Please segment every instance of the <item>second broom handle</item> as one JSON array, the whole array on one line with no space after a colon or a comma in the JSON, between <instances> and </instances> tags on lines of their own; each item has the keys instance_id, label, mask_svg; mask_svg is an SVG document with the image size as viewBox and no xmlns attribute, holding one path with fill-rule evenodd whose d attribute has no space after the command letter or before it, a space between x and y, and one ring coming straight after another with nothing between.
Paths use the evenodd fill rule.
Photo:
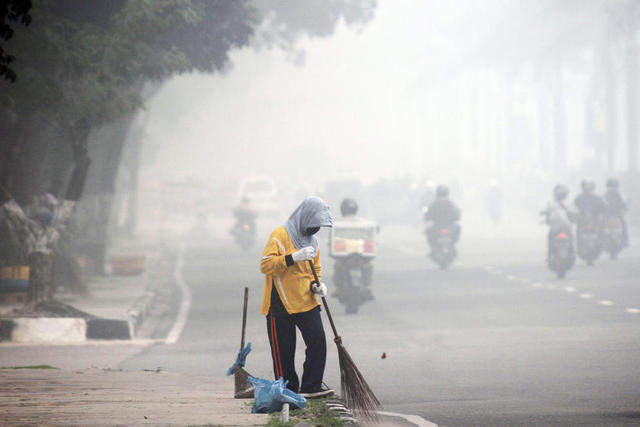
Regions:
<instances>
[{"instance_id":1,"label":"second broom handle","mask_svg":"<svg viewBox=\"0 0 640 427\"><path fill-rule=\"evenodd\" d=\"M322 297L322 301L328 316L334 335L335 339L339 338L335 325L333 320L325 297ZM309 259L309 264L313 274L315 281L319 284L320 282L314 267L313 262Z\"/></svg>"}]
</instances>

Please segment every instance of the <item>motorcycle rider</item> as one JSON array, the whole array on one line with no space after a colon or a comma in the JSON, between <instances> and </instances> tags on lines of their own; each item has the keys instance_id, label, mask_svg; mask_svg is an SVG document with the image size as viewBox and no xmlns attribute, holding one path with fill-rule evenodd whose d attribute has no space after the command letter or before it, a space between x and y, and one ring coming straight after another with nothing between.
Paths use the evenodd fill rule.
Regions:
<instances>
[{"instance_id":1,"label":"motorcycle rider","mask_svg":"<svg viewBox=\"0 0 640 427\"><path fill-rule=\"evenodd\" d=\"M628 247L628 234L627 225L624 216L624 214L627 209L627 204L619 192L619 184L618 180L614 178L609 178L606 183L607 190L603 197L605 201L608 214L618 218L622 226L622 247Z\"/></svg>"},{"instance_id":2,"label":"motorcycle rider","mask_svg":"<svg viewBox=\"0 0 640 427\"><path fill-rule=\"evenodd\" d=\"M583 179L581 183L582 193L575 198L574 203L579 212L578 223L578 230L590 220L593 221L593 225L596 229L600 241L602 241L602 235L603 227L606 211L606 206L602 198L595 194L595 182L590 179Z\"/></svg>"},{"instance_id":3,"label":"motorcycle rider","mask_svg":"<svg viewBox=\"0 0 640 427\"><path fill-rule=\"evenodd\" d=\"M550 244L555 233L564 232L571 236L573 235L572 230L572 223L576 221L577 214L564 204L564 202L567 198L569 193L568 186L561 184L557 184L553 190L553 199L548 205L546 210L542 212L545 216L546 222L550 228L548 238Z\"/></svg>"},{"instance_id":4,"label":"motorcycle rider","mask_svg":"<svg viewBox=\"0 0 640 427\"><path fill-rule=\"evenodd\" d=\"M372 283L373 271L373 265L370 259L363 258L360 266L362 282L365 287L362 292L366 300L374 299L370 289ZM359 208L357 203L354 199L346 198L341 202L340 208L343 221L358 222L365 222L366 220L361 217L357 216L358 208ZM346 258L336 258L336 262L334 266L334 270L333 281L336 285L336 289L332 295L337 298L342 290L339 285L343 283L342 277L349 272L349 260Z\"/></svg>"},{"instance_id":5,"label":"motorcycle rider","mask_svg":"<svg viewBox=\"0 0 640 427\"><path fill-rule=\"evenodd\" d=\"M430 246L432 250L436 244L439 230L446 227L450 232L454 243L458 241L461 230L460 225L456 222L460 220L460 210L449 198L449 189L445 186L439 185L436 190L436 199L430 205L424 217L425 222L432 222L432 224L427 230L427 235Z\"/></svg>"},{"instance_id":6,"label":"motorcycle rider","mask_svg":"<svg viewBox=\"0 0 640 427\"><path fill-rule=\"evenodd\" d=\"M238 206L234 207L233 214L236 220L236 223L234 227L234 230L240 227L245 224L249 225L253 231L255 227L256 212L248 197L243 196Z\"/></svg>"}]
</instances>

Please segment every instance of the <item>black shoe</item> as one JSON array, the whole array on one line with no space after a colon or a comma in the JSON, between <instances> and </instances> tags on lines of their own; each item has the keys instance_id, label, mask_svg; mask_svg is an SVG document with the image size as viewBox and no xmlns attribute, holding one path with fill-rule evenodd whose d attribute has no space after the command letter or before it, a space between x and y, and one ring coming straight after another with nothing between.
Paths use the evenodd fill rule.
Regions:
<instances>
[{"instance_id":1,"label":"black shoe","mask_svg":"<svg viewBox=\"0 0 640 427\"><path fill-rule=\"evenodd\" d=\"M335 391L324 384L320 387L320 389L315 391L309 392L300 392L299 394L307 399L313 399L329 397L334 395Z\"/></svg>"}]
</instances>

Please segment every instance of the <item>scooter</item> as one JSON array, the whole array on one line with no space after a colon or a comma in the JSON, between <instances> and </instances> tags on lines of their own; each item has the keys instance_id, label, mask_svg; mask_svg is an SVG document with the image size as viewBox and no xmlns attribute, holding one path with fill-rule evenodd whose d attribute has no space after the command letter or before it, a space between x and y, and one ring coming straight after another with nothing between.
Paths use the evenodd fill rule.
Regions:
<instances>
[{"instance_id":1,"label":"scooter","mask_svg":"<svg viewBox=\"0 0 640 427\"><path fill-rule=\"evenodd\" d=\"M331 229L330 248L330 256L335 259L333 280L335 287L334 296L344 305L346 314L357 314L359 307L366 302L373 299L371 288L373 272L373 266L372 261L376 255L375 234L377 233L378 227L376 223L365 221L360 222L336 221Z\"/></svg>"},{"instance_id":2,"label":"scooter","mask_svg":"<svg viewBox=\"0 0 640 427\"><path fill-rule=\"evenodd\" d=\"M437 234L434 247L432 247L430 256L435 263L438 264L441 269L444 270L453 262L457 254L451 228L446 227L442 227L437 230Z\"/></svg>"},{"instance_id":3,"label":"scooter","mask_svg":"<svg viewBox=\"0 0 640 427\"><path fill-rule=\"evenodd\" d=\"M550 232L547 263L550 270L556 273L558 279L563 279L568 271L573 267L576 258L571 233L569 230L556 230Z\"/></svg>"},{"instance_id":4,"label":"scooter","mask_svg":"<svg viewBox=\"0 0 640 427\"><path fill-rule=\"evenodd\" d=\"M578 256L586 262L589 266L593 265L594 261L599 257L602 250L602 244L599 231L594 221L589 218L585 218L581 221L579 221L577 231L577 248Z\"/></svg>"},{"instance_id":5,"label":"scooter","mask_svg":"<svg viewBox=\"0 0 640 427\"><path fill-rule=\"evenodd\" d=\"M614 260L617 258L617 254L623 249L623 226L619 217L614 215L609 215L605 222L604 229L604 248L610 254L610 259Z\"/></svg>"},{"instance_id":6,"label":"scooter","mask_svg":"<svg viewBox=\"0 0 640 427\"><path fill-rule=\"evenodd\" d=\"M238 221L230 231L231 235L234 237L235 242L239 245L241 249L245 251L249 249L254 245L255 241L255 225L247 221Z\"/></svg>"}]
</instances>

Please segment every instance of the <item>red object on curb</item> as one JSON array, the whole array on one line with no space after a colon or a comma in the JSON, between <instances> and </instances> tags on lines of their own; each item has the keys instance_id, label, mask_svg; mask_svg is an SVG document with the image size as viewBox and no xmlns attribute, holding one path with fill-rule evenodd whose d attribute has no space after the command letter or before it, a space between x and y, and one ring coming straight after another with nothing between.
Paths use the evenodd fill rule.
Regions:
<instances>
[{"instance_id":1,"label":"red object on curb","mask_svg":"<svg viewBox=\"0 0 640 427\"><path fill-rule=\"evenodd\" d=\"M145 255L117 255L111 256L111 273L115 275L138 275L145 271L146 257Z\"/></svg>"}]
</instances>

